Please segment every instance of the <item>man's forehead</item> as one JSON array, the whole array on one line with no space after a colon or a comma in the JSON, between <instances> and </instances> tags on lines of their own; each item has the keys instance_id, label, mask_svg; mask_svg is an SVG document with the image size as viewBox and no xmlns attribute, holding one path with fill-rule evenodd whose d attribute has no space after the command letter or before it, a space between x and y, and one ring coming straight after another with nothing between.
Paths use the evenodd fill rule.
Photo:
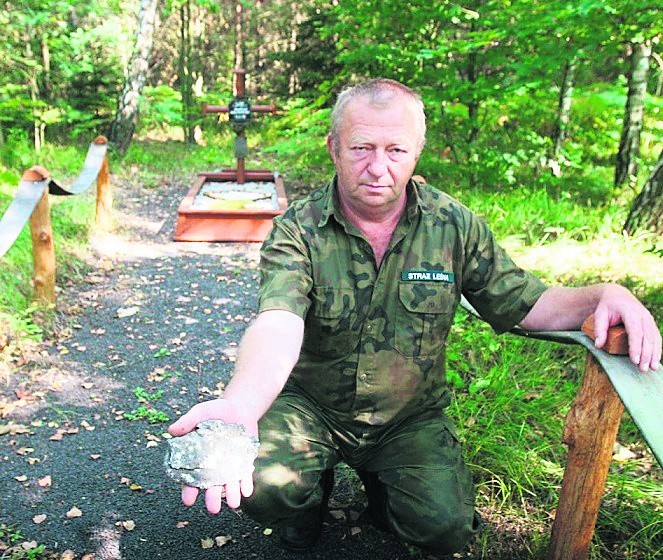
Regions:
<instances>
[{"instance_id":1,"label":"man's forehead","mask_svg":"<svg viewBox=\"0 0 663 560\"><path fill-rule=\"evenodd\" d=\"M357 104L348 107L341 126L341 135L351 142L356 143L371 143L377 140L393 143L409 143L415 141L413 135L417 123L412 111L403 110L402 106L395 104L387 106L380 104Z\"/></svg>"},{"instance_id":2,"label":"man's forehead","mask_svg":"<svg viewBox=\"0 0 663 560\"><path fill-rule=\"evenodd\" d=\"M392 144L409 144L414 142L413 131L411 127L405 128L402 126L387 124L349 123L345 135L349 143L364 144L370 144L378 142Z\"/></svg>"}]
</instances>

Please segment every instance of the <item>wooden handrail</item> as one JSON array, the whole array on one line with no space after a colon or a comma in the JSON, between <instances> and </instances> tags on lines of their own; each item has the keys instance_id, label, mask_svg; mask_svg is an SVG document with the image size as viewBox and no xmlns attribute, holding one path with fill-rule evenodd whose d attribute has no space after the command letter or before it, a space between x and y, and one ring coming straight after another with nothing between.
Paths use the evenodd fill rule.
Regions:
<instances>
[{"instance_id":1,"label":"wooden handrail","mask_svg":"<svg viewBox=\"0 0 663 560\"><path fill-rule=\"evenodd\" d=\"M33 249L34 271L33 276L35 300L47 304L55 304L55 256L48 193L66 195L78 194L89 188L96 179L97 186L97 198L95 220L96 226L105 229L111 224L111 212L113 200L109 172L109 165L106 149L108 140L102 136L98 136L91 145L82 171L71 189L67 190L51 180L49 171L41 165L34 166L23 173L16 195L0 220L1 230L3 234L0 245L0 258L11 246L29 220Z\"/></svg>"},{"instance_id":2,"label":"wooden handrail","mask_svg":"<svg viewBox=\"0 0 663 560\"><path fill-rule=\"evenodd\" d=\"M663 466L663 436L660 430L660 404L663 393L663 371L643 373L628 359L628 343L626 329L621 325L610 327L604 347L599 351L595 346L594 317L590 316L582 326L582 331L525 331L516 327L510 332L524 337L564 343L582 344L587 350L586 366L582 384L565 420L563 438L569 450L548 552L548 560L587 560L606 480L613 454L613 448L623 411L628 410L660 465ZM480 318L476 310L463 297L460 304L471 314Z\"/></svg>"},{"instance_id":3,"label":"wooden handrail","mask_svg":"<svg viewBox=\"0 0 663 560\"><path fill-rule=\"evenodd\" d=\"M592 354L588 351L582 384L565 419L562 441L568 446L568 453L558 505L553 525L548 560L586 560L589 556L589 548L594 531L613 453L614 444L625 407L602 366ZM604 351L613 354L628 354L626 331L622 325L609 329ZM583 324L582 331L594 340L594 318L592 314Z\"/></svg>"},{"instance_id":4,"label":"wooden handrail","mask_svg":"<svg viewBox=\"0 0 663 560\"><path fill-rule=\"evenodd\" d=\"M49 304L55 304L55 253L48 195L48 190L44 189L42 195L30 216L30 228L32 243L34 268L33 275L34 299L39 302ZM50 174L46 169L40 166L35 166L23 173L22 180L27 181L40 182L49 178Z\"/></svg>"}]
</instances>

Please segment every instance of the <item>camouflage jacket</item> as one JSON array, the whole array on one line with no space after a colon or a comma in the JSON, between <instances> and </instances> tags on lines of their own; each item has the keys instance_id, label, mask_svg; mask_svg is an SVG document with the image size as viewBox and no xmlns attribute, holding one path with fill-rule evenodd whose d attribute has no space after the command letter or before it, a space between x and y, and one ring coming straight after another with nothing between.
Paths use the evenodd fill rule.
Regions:
<instances>
[{"instance_id":1,"label":"camouflage jacket","mask_svg":"<svg viewBox=\"0 0 663 560\"><path fill-rule=\"evenodd\" d=\"M334 179L326 186L291 204L285 214L275 219L274 228L261 249L260 311L275 309L290 311L305 319L304 340L300 358L284 390L302 393L341 421L377 427L431 406L441 410L449 401L444 364L446 339L462 293L497 332L506 331L521 321L546 288L539 280L517 267L496 242L485 222L444 192L409 181L407 207L393 235L379 269L376 265L371 247L356 227L346 220L339 209Z\"/></svg>"}]
</instances>

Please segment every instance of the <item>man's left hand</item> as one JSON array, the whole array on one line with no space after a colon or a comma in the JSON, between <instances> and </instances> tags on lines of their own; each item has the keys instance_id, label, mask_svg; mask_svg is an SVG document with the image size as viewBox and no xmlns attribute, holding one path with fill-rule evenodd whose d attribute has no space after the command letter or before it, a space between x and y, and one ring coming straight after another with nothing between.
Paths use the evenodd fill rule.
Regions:
<instances>
[{"instance_id":1,"label":"man's left hand","mask_svg":"<svg viewBox=\"0 0 663 560\"><path fill-rule=\"evenodd\" d=\"M662 338L652 315L628 290L616 285L608 285L604 290L594 312L595 346L600 349L605 345L609 328L619 324L623 324L628 335L629 355L632 362L638 366L641 371L656 370L660 367L662 348Z\"/></svg>"}]
</instances>

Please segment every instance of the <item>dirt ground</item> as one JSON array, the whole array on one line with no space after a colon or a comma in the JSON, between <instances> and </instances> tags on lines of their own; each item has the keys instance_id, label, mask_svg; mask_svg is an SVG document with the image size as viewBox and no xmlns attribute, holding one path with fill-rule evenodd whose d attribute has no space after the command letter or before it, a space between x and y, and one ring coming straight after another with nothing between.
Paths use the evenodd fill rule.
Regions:
<instances>
[{"instance_id":1,"label":"dirt ground","mask_svg":"<svg viewBox=\"0 0 663 560\"><path fill-rule=\"evenodd\" d=\"M341 467L320 543L306 555L285 553L270 527L259 526L241 513L224 508L219 516L210 516L200 503L187 509L179 501L179 486L165 476L163 465L166 425L196 402L216 397L231 377L237 345L256 308L258 244L173 243L177 207L189 185L167 183L150 190L126 184L116 185L116 226L111 233L95 232L91 239L88 272L60 287L53 335L31 348L5 348L5 376L0 391L0 524L9 525L24 536L16 546L33 541L44 546L52 558L98 560L206 559L233 558L282 559L296 558L396 560L427 557L363 521L364 496L355 474ZM480 555L478 543L455 558L531 558L522 527L492 524L491 532L501 532L489 557ZM0 554L9 554L9 542L0 543Z\"/></svg>"}]
</instances>

